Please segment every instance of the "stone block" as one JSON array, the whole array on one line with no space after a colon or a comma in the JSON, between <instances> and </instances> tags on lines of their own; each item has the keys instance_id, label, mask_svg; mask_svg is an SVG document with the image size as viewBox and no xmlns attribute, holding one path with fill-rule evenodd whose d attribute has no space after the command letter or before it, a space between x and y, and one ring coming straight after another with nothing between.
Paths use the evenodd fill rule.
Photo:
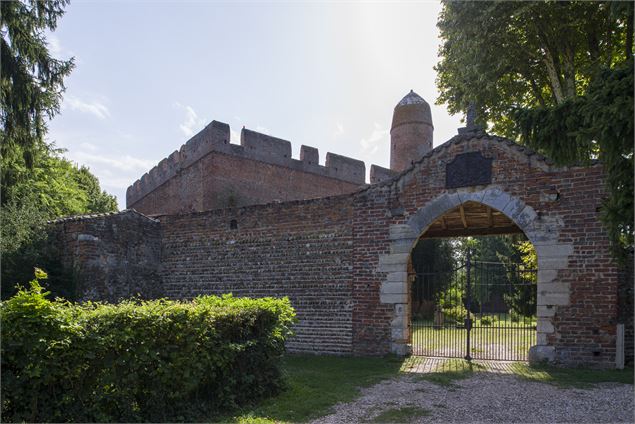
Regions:
<instances>
[{"instance_id":1,"label":"stone block","mask_svg":"<svg viewBox=\"0 0 635 424\"><path fill-rule=\"evenodd\" d=\"M406 293L401 294L389 293L380 293L380 303L386 304L390 304L407 303L408 299L408 297Z\"/></svg>"},{"instance_id":2,"label":"stone block","mask_svg":"<svg viewBox=\"0 0 635 424\"><path fill-rule=\"evenodd\" d=\"M417 235L425 229L440 216L444 213L460 204L461 200L458 194L455 193L451 194L444 194L430 202L420 209L408 220L408 224Z\"/></svg>"},{"instance_id":3,"label":"stone block","mask_svg":"<svg viewBox=\"0 0 635 424\"><path fill-rule=\"evenodd\" d=\"M569 256L557 256L545 257L538 255L538 269L547 270L557 270L564 269L568 266Z\"/></svg>"},{"instance_id":4,"label":"stone block","mask_svg":"<svg viewBox=\"0 0 635 424\"><path fill-rule=\"evenodd\" d=\"M407 272L391 272L387 274L386 279L385 281L389 282L393 282L402 284L405 286L407 282L408 274Z\"/></svg>"},{"instance_id":5,"label":"stone block","mask_svg":"<svg viewBox=\"0 0 635 424\"><path fill-rule=\"evenodd\" d=\"M557 244L543 245L539 244L536 248L539 256L544 256L545 258L558 257L567 257L573 254L573 244Z\"/></svg>"},{"instance_id":6,"label":"stone block","mask_svg":"<svg viewBox=\"0 0 635 424\"><path fill-rule=\"evenodd\" d=\"M395 355L404 357L410 355L411 351L411 347L408 344L404 343L399 343L393 342L391 345L391 353Z\"/></svg>"},{"instance_id":7,"label":"stone block","mask_svg":"<svg viewBox=\"0 0 635 424\"><path fill-rule=\"evenodd\" d=\"M417 238L419 234L413 231L409 225L403 224L393 224L389 226L389 236L390 240L402 240L404 239L413 241Z\"/></svg>"},{"instance_id":8,"label":"stone block","mask_svg":"<svg viewBox=\"0 0 635 424\"><path fill-rule=\"evenodd\" d=\"M537 296L537 305L540 306L554 305L555 306L564 306L569 305L570 297L569 293L544 293L539 292Z\"/></svg>"},{"instance_id":9,"label":"stone block","mask_svg":"<svg viewBox=\"0 0 635 424\"><path fill-rule=\"evenodd\" d=\"M508 194L504 192L501 188L497 187L493 187L485 190L482 198L481 202L489 206L502 212L509 202L511 198Z\"/></svg>"},{"instance_id":10,"label":"stone block","mask_svg":"<svg viewBox=\"0 0 635 424\"><path fill-rule=\"evenodd\" d=\"M407 304L396 304L395 307L395 316L398 317L407 317Z\"/></svg>"},{"instance_id":11,"label":"stone block","mask_svg":"<svg viewBox=\"0 0 635 424\"><path fill-rule=\"evenodd\" d=\"M407 265L409 258L409 253L400 253L397 254L380 255L379 260L379 268L378 268L380 272L403 272L407 271Z\"/></svg>"},{"instance_id":12,"label":"stone block","mask_svg":"<svg viewBox=\"0 0 635 424\"><path fill-rule=\"evenodd\" d=\"M399 341L406 340L407 336L407 332L406 329L399 327L391 327L391 337L393 341Z\"/></svg>"},{"instance_id":13,"label":"stone block","mask_svg":"<svg viewBox=\"0 0 635 424\"><path fill-rule=\"evenodd\" d=\"M538 269L537 274L537 280L539 285L542 285L544 283L549 283L555 280L557 276L558 270L546 269Z\"/></svg>"},{"instance_id":14,"label":"stone block","mask_svg":"<svg viewBox=\"0 0 635 424\"><path fill-rule=\"evenodd\" d=\"M556 308L552 306L540 305L541 306L537 306L537 317L544 317L549 318L555 316L555 314Z\"/></svg>"},{"instance_id":15,"label":"stone block","mask_svg":"<svg viewBox=\"0 0 635 424\"><path fill-rule=\"evenodd\" d=\"M392 242L390 246L391 252L392 253L409 253L413 250L414 239L403 239L401 240L396 240Z\"/></svg>"},{"instance_id":16,"label":"stone block","mask_svg":"<svg viewBox=\"0 0 635 424\"><path fill-rule=\"evenodd\" d=\"M564 293L570 293L570 283L554 282L549 283L544 283L539 285L538 290L541 294Z\"/></svg>"},{"instance_id":17,"label":"stone block","mask_svg":"<svg viewBox=\"0 0 635 424\"><path fill-rule=\"evenodd\" d=\"M404 281L403 283L399 282L385 282L381 284L380 294L407 294L407 285Z\"/></svg>"},{"instance_id":18,"label":"stone block","mask_svg":"<svg viewBox=\"0 0 635 424\"><path fill-rule=\"evenodd\" d=\"M549 318L539 317L538 316L537 323L537 328L536 328L538 333L544 333L549 334L554 332L555 331L554 327Z\"/></svg>"},{"instance_id":19,"label":"stone block","mask_svg":"<svg viewBox=\"0 0 635 424\"><path fill-rule=\"evenodd\" d=\"M530 348L528 355L528 360L531 365L537 365L543 363L553 363L555 359L555 349L553 346L541 345L535 345Z\"/></svg>"}]
</instances>

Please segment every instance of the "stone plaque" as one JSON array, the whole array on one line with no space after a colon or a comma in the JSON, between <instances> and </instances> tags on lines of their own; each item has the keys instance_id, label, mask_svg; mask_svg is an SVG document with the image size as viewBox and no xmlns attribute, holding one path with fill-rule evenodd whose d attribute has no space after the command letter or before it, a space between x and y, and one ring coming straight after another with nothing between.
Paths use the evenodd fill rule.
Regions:
<instances>
[{"instance_id":1,"label":"stone plaque","mask_svg":"<svg viewBox=\"0 0 635 424\"><path fill-rule=\"evenodd\" d=\"M450 163L446 164L446 188L454 188L490 184L492 177L492 163L493 159L484 157L480 152L468 152L456 156Z\"/></svg>"}]
</instances>

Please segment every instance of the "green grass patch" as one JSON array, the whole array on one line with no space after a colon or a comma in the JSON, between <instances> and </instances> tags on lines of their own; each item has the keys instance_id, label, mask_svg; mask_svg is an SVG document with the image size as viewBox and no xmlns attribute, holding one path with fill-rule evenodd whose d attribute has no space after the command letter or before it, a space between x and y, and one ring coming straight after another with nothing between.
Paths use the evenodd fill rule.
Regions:
<instances>
[{"instance_id":1,"label":"green grass patch","mask_svg":"<svg viewBox=\"0 0 635 424\"><path fill-rule=\"evenodd\" d=\"M285 358L283 366L288 387L278 396L265 401L252 408L246 408L231 417L221 417L217 420L253 424L288 422L303 422L328 414L332 407L339 402L350 402L358 396L361 388L373 385L380 381L397 375L404 360L395 357L373 358L290 355Z\"/></svg>"},{"instance_id":2,"label":"green grass patch","mask_svg":"<svg viewBox=\"0 0 635 424\"><path fill-rule=\"evenodd\" d=\"M371 422L378 423L405 423L424 416L430 415L431 411L426 409L413 406L405 406L397 408L393 408L385 410L371 420Z\"/></svg>"},{"instance_id":3,"label":"green grass patch","mask_svg":"<svg viewBox=\"0 0 635 424\"><path fill-rule=\"evenodd\" d=\"M525 380L553 384L561 387L592 388L594 384L614 382L614 383L633 384L634 380L633 368L627 368L623 370L609 369L611 370L600 370L576 368L559 368L547 366L532 366L522 363L517 363L512 365L514 374Z\"/></svg>"}]
</instances>

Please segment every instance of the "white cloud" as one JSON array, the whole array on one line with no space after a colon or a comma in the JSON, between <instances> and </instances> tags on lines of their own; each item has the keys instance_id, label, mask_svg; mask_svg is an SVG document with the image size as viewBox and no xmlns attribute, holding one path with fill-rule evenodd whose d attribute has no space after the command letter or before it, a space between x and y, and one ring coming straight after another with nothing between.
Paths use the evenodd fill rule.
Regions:
<instances>
[{"instance_id":1,"label":"white cloud","mask_svg":"<svg viewBox=\"0 0 635 424\"><path fill-rule=\"evenodd\" d=\"M337 138L343 135L344 133L344 128L342 123L338 122L336 124L336 129L332 136L335 138Z\"/></svg>"},{"instance_id":2,"label":"white cloud","mask_svg":"<svg viewBox=\"0 0 635 424\"><path fill-rule=\"evenodd\" d=\"M374 123L374 128L372 132L369 137L363 138L360 142L362 149L362 155L366 158L375 154L378 150L382 144L387 144L388 140L389 130L383 128L379 123Z\"/></svg>"},{"instance_id":3,"label":"white cloud","mask_svg":"<svg viewBox=\"0 0 635 424\"><path fill-rule=\"evenodd\" d=\"M132 171L146 171L152 168L156 163L157 161L138 158L127 155L112 157L114 156L106 156L102 154L96 154L83 151L77 151L72 154L68 154L73 160L81 164L85 164L92 168L98 166L108 169L127 172Z\"/></svg>"},{"instance_id":4,"label":"white cloud","mask_svg":"<svg viewBox=\"0 0 635 424\"><path fill-rule=\"evenodd\" d=\"M49 50L53 57L58 57L62 54L63 50L60 41L58 37L51 34L48 38Z\"/></svg>"},{"instance_id":5,"label":"white cloud","mask_svg":"<svg viewBox=\"0 0 635 424\"><path fill-rule=\"evenodd\" d=\"M64 97L63 108L67 107L71 110L79 111L79 112L91 114L96 117L103 120L110 117L110 113L107 107L102 103L98 101L85 101L75 96L71 95L68 95Z\"/></svg>"},{"instance_id":6,"label":"white cloud","mask_svg":"<svg viewBox=\"0 0 635 424\"><path fill-rule=\"evenodd\" d=\"M237 144L239 144L241 139L240 134L239 132L235 130L230 127L230 142Z\"/></svg>"},{"instance_id":7,"label":"white cloud","mask_svg":"<svg viewBox=\"0 0 635 424\"><path fill-rule=\"evenodd\" d=\"M199 117L194 109L190 106L186 105L176 102L175 106L185 111L186 115L185 117L185 121L179 125L179 127L183 134L187 137L191 137L203 127L205 123L204 119Z\"/></svg>"}]
</instances>

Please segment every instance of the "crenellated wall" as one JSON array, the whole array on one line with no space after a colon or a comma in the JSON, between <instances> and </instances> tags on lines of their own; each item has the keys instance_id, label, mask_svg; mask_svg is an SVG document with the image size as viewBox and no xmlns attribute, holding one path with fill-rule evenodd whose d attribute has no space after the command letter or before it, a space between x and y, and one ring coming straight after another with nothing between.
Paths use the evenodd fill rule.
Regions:
<instances>
[{"instance_id":1,"label":"crenellated wall","mask_svg":"<svg viewBox=\"0 0 635 424\"><path fill-rule=\"evenodd\" d=\"M292 147L289 141L242 128L240 145L230 144L230 127L226 124L214 121L206 127L128 188L127 193L127 207L152 215L188 212L264 203L315 198L352 192L365 185L365 165L362 161L327 152L324 166L319 164L319 154L318 149L302 145L299 160L292 158Z\"/></svg>"},{"instance_id":2,"label":"crenellated wall","mask_svg":"<svg viewBox=\"0 0 635 424\"><path fill-rule=\"evenodd\" d=\"M294 338L288 341L289 349L302 352L368 355L407 354L411 341L409 264L413 245L447 212L468 202L479 203L505 215L522 230L535 247L537 256L536 345L529 350L529 358L567 365L615 366L617 355L617 322L625 322L627 338L633 334L628 302L620 302L628 293L628 281L620 286L618 269L610 253L609 239L598 217L606 192L602 165L557 167L546 158L514 142L480 132L462 133L422 157L398 176L380 166L371 168L372 179L380 182L346 195L218 209L226 186L240 194L234 201L263 201L277 195L285 200L281 187L296 194L308 187L319 190L316 180L345 182L302 170L297 172L273 162L296 163L303 167L319 167L317 150L303 145L300 160L292 162L289 142L244 130L240 147L228 144L228 126L214 122L178 152L178 170L163 162L153 176L174 174L134 204L154 210L183 207L187 210L217 209L202 212L166 213L153 219L130 210L110 215L68 219L55 222L66 264L77 272L83 299L118 299L140 291L148 297L190 298L202 293L233 293L240 296L289 296L300 318ZM327 158L327 172L353 173L361 170L349 159L330 154ZM464 176L463 186L449 185L449 177ZM482 159L478 168L467 161L477 153ZM137 188L150 186L149 174ZM489 176L483 179L482 170L489 166ZM464 163L458 171L456 163L461 157Z\"/></svg>"}]
</instances>

